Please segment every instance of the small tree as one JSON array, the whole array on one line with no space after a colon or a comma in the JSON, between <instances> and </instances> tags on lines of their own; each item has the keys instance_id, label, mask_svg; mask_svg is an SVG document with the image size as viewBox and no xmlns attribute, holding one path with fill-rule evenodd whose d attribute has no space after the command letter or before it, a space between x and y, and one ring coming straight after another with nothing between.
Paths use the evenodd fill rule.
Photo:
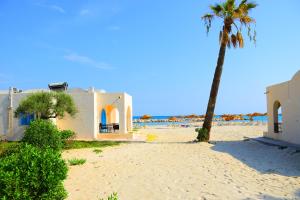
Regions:
<instances>
[{"instance_id":1,"label":"small tree","mask_svg":"<svg viewBox=\"0 0 300 200\"><path fill-rule=\"evenodd\" d=\"M61 92L37 92L30 95L25 99L21 101L15 112L15 116L18 117L24 114L34 114L37 119L46 119L59 117L60 118L64 117L65 113L67 113L73 116L77 113L77 109L73 100L71 96L65 93Z\"/></svg>"}]
</instances>

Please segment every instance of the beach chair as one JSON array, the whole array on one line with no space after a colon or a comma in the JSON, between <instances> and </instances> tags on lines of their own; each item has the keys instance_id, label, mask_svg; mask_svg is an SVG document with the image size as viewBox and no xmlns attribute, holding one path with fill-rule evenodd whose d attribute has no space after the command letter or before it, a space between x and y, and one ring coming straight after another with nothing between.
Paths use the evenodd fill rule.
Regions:
<instances>
[{"instance_id":1,"label":"beach chair","mask_svg":"<svg viewBox=\"0 0 300 200\"><path fill-rule=\"evenodd\" d=\"M108 131L107 125L105 124L100 123L99 126L100 133L107 133Z\"/></svg>"},{"instance_id":2,"label":"beach chair","mask_svg":"<svg viewBox=\"0 0 300 200\"><path fill-rule=\"evenodd\" d=\"M115 133L115 130L119 130L119 124L117 123L113 123L113 130Z\"/></svg>"}]
</instances>

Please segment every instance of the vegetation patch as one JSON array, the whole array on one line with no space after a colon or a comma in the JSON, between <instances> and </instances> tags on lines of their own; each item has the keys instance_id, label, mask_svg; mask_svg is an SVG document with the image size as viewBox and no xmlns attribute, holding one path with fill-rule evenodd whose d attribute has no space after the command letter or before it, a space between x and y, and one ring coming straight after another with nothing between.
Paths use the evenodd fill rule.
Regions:
<instances>
[{"instance_id":1,"label":"vegetation patch","mask_svg":"<svg viewBox=\"0 0 300 200\"><path fill-rule=\"evenodd\" d=\"M102 150L100 149L94 149L93 152L96 152L94 153L98 154L102 153Z\"/></svg>"},{"instance_id":2,"label":"vegetation patch","mask_svg":"<svg viewBox=\"0 0 300 200\"><path fill-rule=\"evenodd\" d=\"M86 159L80 159L74 158L69 160L68 161L69 165L73 166L76 165L83 165L86 161Z\"/></svg>"},{"instance_id":3,"label":"vegetation patch","mask_svg":"<svg viewBox=\"0 0 300 200\"><path fill-rule=\"evenodd\" d=\"M56 199L66 199L67 193L63 186L63 181L67 175L67 167L65 163L61 158L60 152L49 148L42 149L26 144L22 144L17 152L11 154L4 157L0 158L0 195L1 199L14 199L18 200L25 199L41 199L45 200Z\"/></svg>"},{"instance_id":4,"label":"vegetation patch","mask_svg":"<svg viewBox=\"0 0 300 200\"><path fill-rule=\"evenodd\" d=\"M111 194L111 195L107 197L107 200L118 200L118 197L117 193L115 193ZM105 200L102 198L100 199L98 200Z\"/></svg>"},{"instance_id":5,"label":"vegetation patch","mask_svg":"<svg viewBox=\"0 0 300 200\"><path fill-rule=\"evenodd\" d=\"M106 147L119 145L122 142L112 141L72 141L72 142L65 145L64 149L73 149L90 148L101 148Z\"/></svg>"},{"instance_id":6,"label":"vegetation patch","mask_svg":"<svg viewBox=\"0 0 300 200\"><path fill-rule=\"evenodd\" d=\"M75 135L76 135L74 131L68 130L62 130L61 132L60 130L60 135L62 142L62 143L65 147L68 143L72 143L72 141L75 137Z\"/></svg>"},{"instance_id":7,"label":"vegetation patch","mask_svg":"<svg viewBox=\"0 0 300 200\"><path fill-rule=\"evenodd\" d=\"M20 143L20 142L0 141L0 157L2 157L8 153L8 151L12 150L13 149L18 147Z\"/></svg>"}]
</instances>

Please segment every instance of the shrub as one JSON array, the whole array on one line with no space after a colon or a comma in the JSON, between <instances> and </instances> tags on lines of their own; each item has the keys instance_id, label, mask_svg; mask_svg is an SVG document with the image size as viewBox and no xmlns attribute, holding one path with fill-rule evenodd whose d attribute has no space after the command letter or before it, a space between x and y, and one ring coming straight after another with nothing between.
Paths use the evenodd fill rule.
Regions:
<instances>
[{"instance_id":1,"label":"shrub","mask_svg":"<svg viewBox=\"0 0 300 200\"><path fill-rule=\"evenodd\" d=\"M107 200L118 200L118 196L117 193L115 193L111 194L110 196L108 196ZM99 200L105 200L103 198Z\"/></svg>"},{"instance_id":2,"label":"shrub","mask_svg":"<svg viewBox=\"0 0 300 200\"><path fill-rule=\"evenodd\" d=\"M194 130L198 133L197 140L201 142L203 141L206 142L209 140L208 130L204 128L197 128Z\"/></svg>"},{"instance_id":3,"label":"shrub","mask_svg":"<svg viewBox=\"0 0 300 200\"><path fill-rule=\"evenodd\" d=\"M30 145L26 144L22 145L18 153L15 153L0 159L0 199L15 199L13 200L34 199L49 200L56 199L61 200L66 198L67 194L63 186L62 181L66 178L67 172L67 167L65 163L61 158L60 153L50 148L41 149Z\"/></svg>"},{"instance_id":4,"label":"shrub","mask_svg":"<svg viewBox=\"0 0 300 200\"><path fill-rule=\"evenodd\" d=\"M42 148L50 147L55 150L60 150L62 146L62 143L59 130L57 128L51 121L47 120L36 120L30 123L30 124L25 131L25 133L22 141L37 147Z\"/></svg>"},{"instance_id":5,"label":"shrub","mask_svg":"<svg viewBox=\"0 0 300 200\"><path fill-rule=\"evenodd\" d=\"M75 158L68 160L68 161L70 165L83 165L86 161L86 159L80 159Z\"/></svg>"},{"instance_id":6,"label":"shrub","mask_svg":"<svg viewBox=\"0 0 300 200\"><path fill-rule=\"evenodd\" d=\"M117 193L114 193L108 197L108 200L118 200L118 196Z\"/></svg>"},{"instance_id":7,"label":"shrub","mask_svg":"<svg viewBox=\"0 0 300 200\"><path fill-rule=\"evenodd\" d=\"M60 135L63 145L65 145L73 139L75 138L75 132L70 130L62 130L61 132L60 130Z\"/></svg>"},{"instance_id":8,"label":"shrub","mask_svg":"<svg viewBox=\"0 0 300 200\"><path fill-rule=\"evenodd\" d=\"M20 143L12 142L3 142L3 144L1 144L0 151L0 158L2 158L18 152L20 151L20 147L21 145Z\"/></svg>"}]
</instances>

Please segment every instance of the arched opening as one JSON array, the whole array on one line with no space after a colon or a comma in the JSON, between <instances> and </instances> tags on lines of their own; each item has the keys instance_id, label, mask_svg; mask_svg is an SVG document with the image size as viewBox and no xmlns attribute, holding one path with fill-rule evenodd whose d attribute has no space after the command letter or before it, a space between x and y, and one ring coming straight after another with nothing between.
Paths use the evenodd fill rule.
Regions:
<instances>
[{"instance_id":1,"label":"arched opening","mask_svg":"<svg viewBox=\"0 0 300 200\"><path fill-rule=\"evenodd\" d=\"M114 132L119 131L119 125L120 117L119 110L117 108L113 108L110 113L110 121L109 121L110 123L108 127L108 129L111 131L109 132Z\"/></svg>"},{"instance_id":2,"label":"arched opening","mask_svg":"<svg viewBox=\"0 0 300 200\"><path fill-rule=\"evenodd\" d=\"M126 119L127 125L126 123L127 127L127 131L131 131L132 129L132 113L131 108L132 107L128 106L126 115Z\"/></svg>"},{"instance_id":3,"label":"arched opening","mask_svg":"<svg viewBox=\"0 0 300 200\"><path fill-rule=\"evenodd\" d=\"M101 132L107 132L107 122L106 113L105 109L102 109L101 114L101 118L99 126L99 132L103 133Z\"/></svg>"},{"instance_id":4,"label":"arched opening","mask_svg":"<svg viewBox=\"0 0 300 200\"><path fill-rule=\"evenodd\" d=\"M279 101L275 101L273 107L273 111L274 127L274 133L281 133L282 131L282 107L280 102Z\"/></svg>"},{"instance_id":5,"label":"arched opening","mask_svg":"<svg viewBox=\"0 0 300 200\"><path fill-rule=\"evenodd\" d=\"M99 126L99 132L102 133L112 133L118 131L119 129L120 114L118 108L117 108L112 105L106 105L105 108L102 109L101 114L101 120Z\"/></svg>"},{"instance_id":6,"label":"arched opening","mask_svg":"<svg viewBox=\"0 0 300 200\"><path fill-rule=\"evenodd\" d=\"M119 110L117 108L113 108L110 114L110 123L119 123Z\"/></svg>"},{"instance_id":7,"label":"arched opening","mask_svg":"<svg viewBox=\"0 0 300 200\"><path fill-rule=\"evenodd\" d=\"M106 124L107 120L106 122L106 113L105 109L102 109L101 116L101 122L102 124Z\"/></svg>"}]
</instances>

